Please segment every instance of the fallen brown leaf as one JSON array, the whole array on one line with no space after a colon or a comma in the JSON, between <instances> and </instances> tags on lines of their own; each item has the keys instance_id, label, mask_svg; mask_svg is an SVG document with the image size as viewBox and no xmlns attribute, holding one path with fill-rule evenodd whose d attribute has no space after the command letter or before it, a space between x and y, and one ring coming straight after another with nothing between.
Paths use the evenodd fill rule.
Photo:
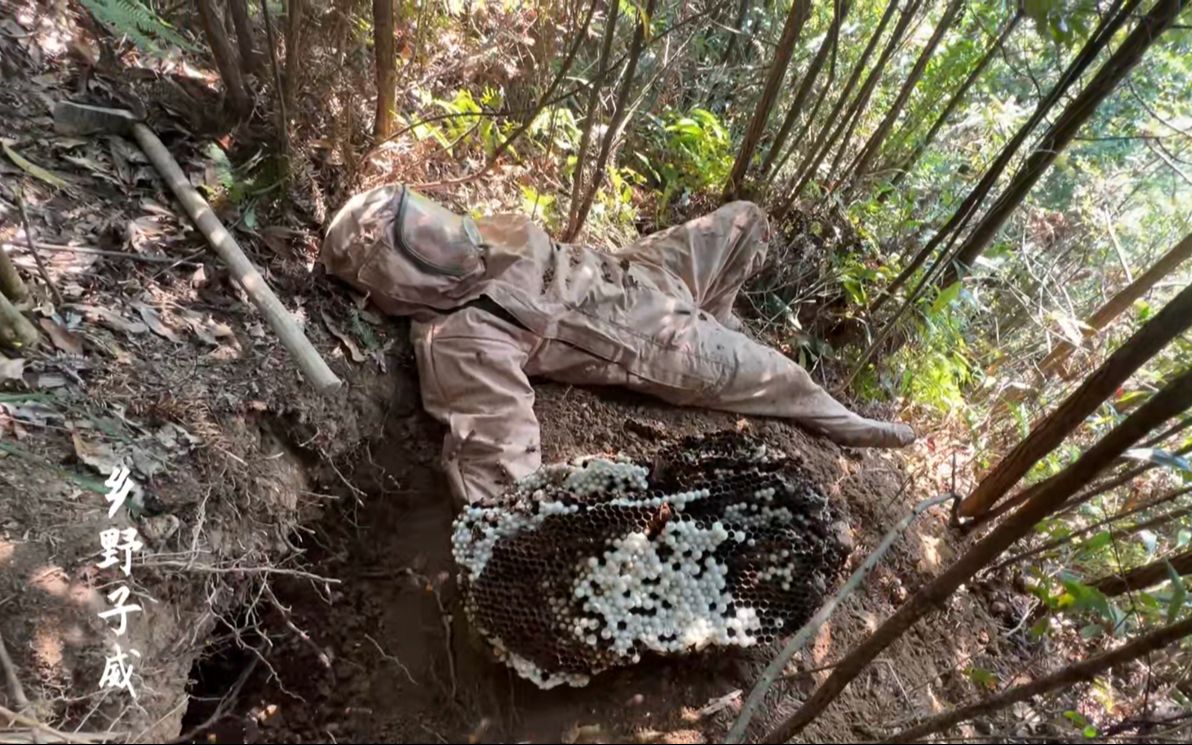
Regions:
<instances>
[{"instance_id":1,"label":"fallen brown leaf","mask_svg":"<svg viewBox=\"0 0 1192 745\"><path fill-rule=\"evenodd\" d=\"M50 318L42 318L39 322L40 326L46 331L54 345L61 350L70 354L79 355L83 354L83 342L82 337L70 331Z\"/></svg>"},{"instance_id":2,"label":"fallen brown leaf","mask_svg":"<svg viewBox=\"0 0 1192 745\"><path fill-rule=\"evenodd\" d=\"M142 319L154 333L178 344L181 340L173 329L165 324L157 310L150 306L143 303L135 303L134 306L138 311Z\"/></svg>"},{"instance_id":3,"label":"fallen brown leaf","mask_svg":"<svg viewBox=\"0 0 1192 745\"><path fill-rule=\"evenodd\" d=\"M359 348L353 339L344 332L335 326L325 311L321 311L322 320L330 333L334 336L342 343L349 353L354 362L362 362L368 358Z\"/></svg>"},{"instance_id":4,"label":"fallen brown leaf","mask_svg":"<svg viewBox=\"0 0 1192 745\"><path fill-rule=\"evenodd\" d=\"M220 345L219 339L233 336L233 330L226 324L218 322L209 317L189 309L182 309L178 313L196 335L204 342L213 345Z\"/></svg>"},{"instance_id":5,"label":"fallen brown leaf","mask_svg":"<svg viewBox=\"0 0 1192 745\"><path fill-rule=\"evenodd\" d=\"M119 313L104 307L85 305L71 306L84 312L87 319L91 321L98 321L102 324L114 330L129 334L141 334L149 331L148 326L141 322L129 320Z\"/></svg>"},{"instance_id":6,"label":"fallen brown leaf","mask_svg":"<svg viewBox=\"0 0 1192 745\"><path fill-rule=\"evenodd\" d=\"M102 441L90 441L82 436L76 431L72 431L71 435L76 455L80 462L92 467L101 474L108 475L124 460L114 451L112 447Z\"/></svg>"}]
</instances>

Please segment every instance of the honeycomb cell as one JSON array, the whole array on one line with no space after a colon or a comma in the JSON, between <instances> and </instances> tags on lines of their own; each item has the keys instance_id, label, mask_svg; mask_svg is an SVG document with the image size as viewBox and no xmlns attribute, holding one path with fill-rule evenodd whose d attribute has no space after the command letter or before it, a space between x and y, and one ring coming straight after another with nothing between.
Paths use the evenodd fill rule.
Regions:
<instances>
[{"instance_id":1,"label":"honeycomb cell","mask_svg":"<svg viewBox=\"0 0 1192 745\"><path fill-rule=\"evenodd\" d=\"M772 642L780 633L790 633L812 614L835 579L846 552L830 539L835 512L805 473L758 440L733 432L685 440L654 455L654 474L643 464L600 458L583 459L553 483L541 473L532 475L501 497L467 509L453 529L453 552L459 568L459 588L467 618L515 671L541 686L582 685L601 670L635 663L644 651L673 656L709 646L745 646Z\"/></svg>"}]
</instances>

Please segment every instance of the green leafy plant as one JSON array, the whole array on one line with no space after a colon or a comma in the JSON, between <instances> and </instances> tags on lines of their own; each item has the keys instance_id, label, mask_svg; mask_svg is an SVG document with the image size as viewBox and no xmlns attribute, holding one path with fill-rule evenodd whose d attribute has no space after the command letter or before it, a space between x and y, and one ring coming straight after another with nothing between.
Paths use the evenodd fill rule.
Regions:
<instances>
[{"instance_id":1,"label":"green leafy plant","mask_svg":"<svg viewBox=\"0 0 1192 745\"><path fill-rule=\"evenodd\" d=\"M143 50L155 54L161 54L163 50L161 45L175 46L192 52L198 51L196 47L184 37L170 24L138 0L80 0L83 4L97 20L118 35L126 36Z\"/></svg>"},{"instance_id":2,"label":"green leafy plant","mask_svg":"<svg viewBox=\"0 0 1192 745\"><path fill-rule=\"evenodd\" d=\"M557 227L558 220L557 199L553 194L543 193L528 185L521 185L522 199L522 211L534 219L539 219L546 223L547 227L553 230Z\"/></svg>"},{"instance_id":3,"label":"green leafy plant","mask_svg":"<svg viewBox=\"0 0 1192 745\"><path fill-rule=\"evenodd\" d=\"M430 98L428 102L448 115L439 121L421 121L413 126L414 135L420 139L432 138L448 152L454 154L457 147L467 148L480 145L486 153L491 154L507 134L506 129L513 125L500 126L497 119L485 113L501 106L501 95L499 91L486 86L478 99L469 89L459 89L451 99Z\"/></svg>"},{"instance_id":4,"label":"green leafy plant","mask_svg":"<svg viewBox=\"0 0 1192 745\"><path fill-rule=\"evenodd\" d=\"M602 229L621 234L628 238L635 234L634 224L638 215L634 202L635 188L641 186L646 180L639 172L627 167L618 167L608 169L609 187L603 187L598 191L596 200L589 218Z\"/></svg>"},{"instance_id":5,"label":"green leafy plant","mask_svg":"<svg viewBox=\"0 0 1192 745\"><path fill-rule=\"evenodd\" d=\"M570 151L575 149L580 138L580 131L573 113L566 106L548 106L539 111L526 130L527 138L544 148L548 145L562 151Z\"/></svg>"},{"instance_id":6,"label":"green leafy plant","mask_svg":"<svg viewBox=\"0 0 1192 745\"><path fill-rule=\"evenodd\" d=\"M695 193L721 187L732 166L731 140L728 131L717 116L706 109L695 108L685 114L667 112L661 117L650 117L644 139L646 152L638 152L637 156L652 184L662 192L658 209L663 210L676 197L685 193Z\"/></svg>"}]
</instances>

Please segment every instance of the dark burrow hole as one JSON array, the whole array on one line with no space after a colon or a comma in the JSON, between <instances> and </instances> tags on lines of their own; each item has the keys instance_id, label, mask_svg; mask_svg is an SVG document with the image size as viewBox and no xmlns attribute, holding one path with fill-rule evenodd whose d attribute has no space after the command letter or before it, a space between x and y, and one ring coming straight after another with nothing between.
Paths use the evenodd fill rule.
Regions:
<instances>
[{"instance_id":1,"label":"dark burrow hole","mask_svg":"<svg viewBox=\"0 0 1192 745\"><path fill-rule=\"evenodd\" d=\"M264 645L264 636L254 628L245 628L248 621L247 608L229 621L221 619L213 635L213 649L199 657L193 666L189 678L187 709L182 719L180 736L176 742L184 743L235 742L251 743L259 741L259 728L255 719L244 714L241 707L245 685L262 665L251 648ZM231 623L243 630L235 633ZM242 645L234 640L238 632Z\"/></svg>"},{"instance_id":2,"label":"dark burrow hole","mask_svg":"<svg viewBox=\"0 0 1192 745\"><path fill-rule=\"evenodd\" d=\"M505 670L473 653L464 637L462 612L455 612L450 656L440 604L454 612L450 531L454 512L442 476L405 448L388 448L387 457L371 451L351 469L339 464L344 478L316 476L311 489L338 495L319 519L289 535L290 541L303 550L303 568L339 582L325 583L284 575L269 575L269 585L280 606L264 601L255 580L240 591L245 606L219 621L208 650L193 664L179 742L221 742L432 741L465 739L478 722L462 719L461 711L490 709L493 676L484 664L506 677ZM456 683L453 687L449 657L454 658ZM343 486L344 479L360 490L359 495ZM465 691L461 680L465 674L473 684Z\"/></svg>"}]
</instances>

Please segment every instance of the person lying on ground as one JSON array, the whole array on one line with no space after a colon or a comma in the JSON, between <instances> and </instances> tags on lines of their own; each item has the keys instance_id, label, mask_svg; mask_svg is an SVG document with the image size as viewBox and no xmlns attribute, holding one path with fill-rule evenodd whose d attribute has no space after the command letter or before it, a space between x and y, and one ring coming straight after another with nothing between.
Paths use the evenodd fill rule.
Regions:
<instances>
[{"instance_id":1,"label":"person lying on ground","mask_svg":"<svg viewBox=\"0 0 1192 745\"><path fill-rule=\"evenodd\" d=\"M732 201L709 214L646 237L616 254L557 242L526 216L513 214L476 218L456 214L401 184L383 186L352 197L333 218L319 256L328 271L364 293L385 313L410 317L424 408L448 427L441 459L455 497L465 503L500 494L510 483L540 468L541 446L531 376L577 385L619 385L682 406L698 406L744 414L787 418L844 446L905 447L915 439L909 426L859 417L828 394L793 360L745 335L732 309L741 285L764 265L769 237L768 218L756 204Z\"/></svg>"}]
</instances>

